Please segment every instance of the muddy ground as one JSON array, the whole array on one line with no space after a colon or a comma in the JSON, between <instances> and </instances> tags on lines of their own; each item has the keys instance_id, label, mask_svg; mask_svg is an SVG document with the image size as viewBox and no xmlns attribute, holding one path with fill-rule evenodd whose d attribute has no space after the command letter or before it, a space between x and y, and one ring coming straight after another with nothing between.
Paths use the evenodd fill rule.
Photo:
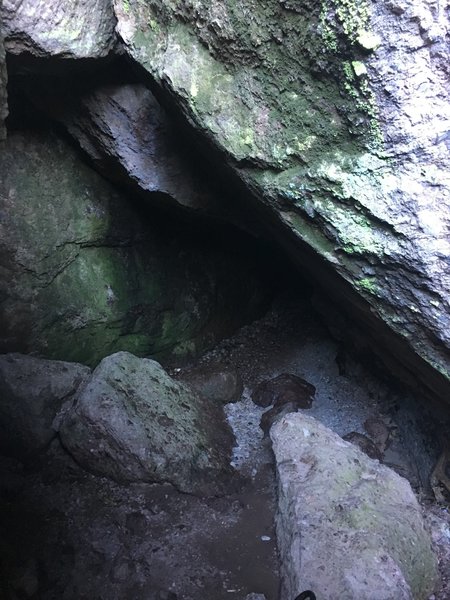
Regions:
<instances>
[{"instance_id":1,"label":"muddy ground","mask_svg":"<svg viewBox=\"0 0 450 600\"><path fill-rule=\"evenodd\" d=\"M243 600L250 594L251 600L278 600L279 583L276 541L273 519L275 508L275 482L270 443L258 426L263 410L252 403L250 395L259 382L284 372L296 374L316 386L315 400L308 412L341 435L354 431L367 435L364 423L369 419L381 421L389 437L384 461L408 478L421 501L441 563L442 582L434 597L438 600L450 599L450 516L447 506L435 503L428 482L430 472L440 450L437 433L441 416L432 416L409 394L384 381L345 355L316 318L308 300L287 294L276 302L273 308L263 319L248 326L204 356L199 363L225 362L236 367L245 383L241 401L226 407L227 416L234 429L237 442L232 462L245 477L240 489L220 498L199 498L180 493L168 485L133 485L124 487L88 474L79 468L55 441L46 455L34 464L25 466L6 458L0 460L0 599L5 600L39 599L46 600ZM175 373L175 365L165 365Z\"/></svg>"}]
</instances>

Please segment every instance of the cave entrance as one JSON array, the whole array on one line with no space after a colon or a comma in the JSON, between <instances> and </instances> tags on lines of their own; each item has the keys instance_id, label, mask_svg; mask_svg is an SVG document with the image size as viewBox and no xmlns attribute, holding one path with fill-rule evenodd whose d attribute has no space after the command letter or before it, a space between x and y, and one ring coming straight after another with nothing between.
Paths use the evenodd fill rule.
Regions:
<instances>
[{"instance_id":1,"label":"cave entrance","mask_svg":"<svg viewBox=\"0 0 450 600\"><path fill-rule=\"evenodd\" d=\"M159 360L176 385L189 385L198 395L221 405L234 435L229 461L234 477L222 483L220 473L214 473L221 493L190 493L169 479L124 481L102 471L103 437L89 437L89 453L97 458L95 464L60 434L67 413L81 403L81 388L62 396L56 420L46 421L53 433L36 452L22 453L36 433L37 416L30 426L29 413L5 406L0 413L3 431L16 427L21 434L19 451L8 452L5 433L0 461L1 593L4 598L76 599L83 598L166 600L277 600L280 592L280 571L275 524L277 491L269 428L287 412L304 411L404 477L423 500L428 524L435 533L448 526L448 519L432 501L429 478L440 449L435 416L428 415L409 392L362 364L329 330L317 312L321 295L267 238L265 230L241 204L242 192L232 186L224 193L225 172L218 176L155 104L136 78L116 75L127 71L125 63L107 64L101 73L67 65L22 61L11 65L8 161L3 162L4 179L18 184L4 193L9 209L26 199L9 226L18 228L5 251L7 269L20 269L8 280L4 296L10 321L16 318L21 327L5 324L3 352L17 351L85 364L79 384L84 385L102 358L124 350ZM32 389L7 387L8 364L2 368L4 398L24 399ZM140 117L123 102L134 102L150 101ZM45 392L59 381L60 373L38 383ZM35 313L29 299L29 289L43 304ZM12 249L22 249L24 259L11 265ZM436 549L444 558L450 551L441 536ZM170 416L164 415L158 426L170 435ZM38 219L30 212L35 198ZM30 381L46 374L37 369ZM113 439L119 451L124 439ZM142 121L152 126L153 139ZM139 155L137 143L147 152Z\"/></svg>"}]
</instances>

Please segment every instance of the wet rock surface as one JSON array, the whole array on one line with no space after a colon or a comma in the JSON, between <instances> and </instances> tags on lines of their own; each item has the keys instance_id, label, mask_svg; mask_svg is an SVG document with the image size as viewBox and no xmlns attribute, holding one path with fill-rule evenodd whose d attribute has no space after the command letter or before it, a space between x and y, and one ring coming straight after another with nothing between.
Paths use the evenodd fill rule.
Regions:
<instances>
[{"instance_id":1,"label":"wet rock surface","mask_svg":"<svg viewBox=\"0 0 450 600\"><path fill-rule=\"evenodd\" d=\"M156 361L138 358L129 353L119 352L102 360L76 398L74 408L65 415L59 431L62 444L83 468L98 475L106 476L120 483L134 482L171 483L180 491L214 496L222 492L231 478L230 460L233 437L219 404L204 401L185 386L171 379Z\"/></svg>"},{"instance_id":2,"label":"wet rock surface","mask_svg":"<svg viewBox=\"0 0 450 600\"><path fill-rule=\"evenodd\" d=\"M372 599L376 597L382 600L424 598L434 592L437 576L436 560L431 548L431 538L425 530L420 507L408 482L389 469L370 459L352 444L347 444L337 435L312 418L302 414L286 416L272 428L271 433L277 469L279 510L277 520L278 542L282 567L282 583L281 600L288 600L305 588L314 590L318 597Z\"/></svg>"},{"instance_id":3,"label":"wet rock surface","mask_svg":"<svg viewBox=\"0 0 450 600\"><path fill-rule=\"evenodd\" d=\"M89 377L90 369L85 366L66 362L45 360L18 354L0 355L0 453L25 460L35 460L37 454L46 448L57 433L57 427L54 422L64 403L69 402L77 390Z\"/></svg>"}]
</instances>

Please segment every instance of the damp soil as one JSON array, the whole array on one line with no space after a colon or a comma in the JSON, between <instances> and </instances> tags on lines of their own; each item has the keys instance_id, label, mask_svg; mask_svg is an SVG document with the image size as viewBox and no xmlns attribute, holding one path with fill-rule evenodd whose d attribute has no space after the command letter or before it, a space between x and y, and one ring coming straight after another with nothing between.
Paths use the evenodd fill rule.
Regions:
<instances>
[{"instance_id":1,"label":"damp soil","mask_svg":"<svg viewBox=\"0 0 450 600\"><path fill-rule=\"evenodd\" d=\"M24 465L3 457L0 461L0 599L83 600L279 600L279 572L274 521L276 506L276 483L270 443L258 425L264 410L252 402L251 394L259 383L282 373L298 375L316 387L315 399L308 412L342 436L352 432L367 436L367 423L379 422L371 431L373 443L384 446L384 462L409 479L423 506L425 515L440 562L442 581L433 598L439 600L450 598L450 517L447 505L435 503L427 480L440 451L437 439L438 422L413 396L384 381L343 353L316 317L309 301L285 294L264 318L246 327L199 359L200 364L228 363L237 369L245 385L240 401L224 407L237 439L232 464L242 475L242 485L223 497L201 498L180 493L169 485L131 485L124 487L86 473L75 464L55 440L48 452L33 464ZM166 365L174 373L175 365Z\"/></svg>"}]
</instances>

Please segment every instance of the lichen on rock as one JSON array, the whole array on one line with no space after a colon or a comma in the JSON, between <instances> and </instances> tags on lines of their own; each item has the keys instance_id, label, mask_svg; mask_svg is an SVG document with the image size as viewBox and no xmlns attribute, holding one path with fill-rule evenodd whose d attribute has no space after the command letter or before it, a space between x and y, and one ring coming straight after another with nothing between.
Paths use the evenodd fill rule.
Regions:
<instances>
[{"instance_id":1,"label":"lichen on rock","mask_svg":"<svg viewBox=\"0 0 450 600\"><path fill-rule=\"evenodd\" d=\"M96 474L108 477L122 483L136 482L171 483L184 492L206 494L220 493L224 483L229 482L232 472L230 461L233 435L225 421L220 404L203 400L186 386L171 379L157 362L138 358L129 353L120 352L104 359L94 371L90 379L79 393L73 410L66 415L60 429L62 443L80 464Z\"/></svg>"},{"instance_id":2,"label":"lichen on rock","mask_svg":"<svg viewBox=\"0 0 450 600\"><path fill-rule=\"evenodd\" d=\"M113 50L116 41L115 34L115 17L109 0L95 0L88 2L77 0L53 1L49 3L45 0L4 0L0 9L0 17L4 30L6 50L12 54L30 54L40 57L57 56L67 58L98 58L106 56Z\"/></svg>"},{"instance_id":3,"label":"lichen on rock","mask_svg":"<svg viewBox=\"0 0 450 600\"><path fill-rule=\"evenodd\" d=\"M0 204L4 217L0 225L0 251L2 276L0 284L0 348L4 351L36 352L49 358L75 361L94 366L106 355L119 350L127 350L139 355L159 357L192 355L219 339L264 305L266 294L255 263L232 258L219 246L203 247L169 223L163 228L160 223L148 222L141 211L82 162L74 150L54 134L16 133L3 142L0 154Z\"/></svg>"},{"instance_id":4,"label":"lichen on rock","mask_svg":"<svg viewBox=\"0 0 450 600\"><path fill-rule=\"evenodd\" d=\"M339 436L311 417L299 413L286 416L270 429L277 469L279 500L277 523L278 540L282 562L282 587L281 598L288 600L305 588L313 589L318 597L329 598L337 597L370 600L375 596L383 600L401 599L408 600L426 598L433 592L437 575L437 563L431 548L431 539L425 528L420 507L408 482L393 471L367 456L352 444L343 441Z\"/></svg>"},{"instance_id":5,"label":"lichen on rock","mask_svg":"<svg viewBox=\"0 0 450 600\"><path fill-rule=\"evenodd\" d=\"M115 2L119 33L129 55L142 66L189 125L199 131L208 149L212 143L238 180L244 184L254 198L253 206L271 220L279 240L326 288L330 269L336 274L337 299L350 314L358 304L361 325L378 339L368 344L380 348L383 358L392 352L384 332L385 324L402 349L384 363L401 363L402 376L411 384L418 376L427 393L448 397L449 288L445 262L450 251L446 234L449 225L445 208L450 202L447 138L450 120L448 92L444 84L449 53L444 41L449 19L442 10L407 0L399 11L389 3L347 0L261 2L246 0L237 8L233 1L128 2L126 12L120 0ZM315 265L303 253L305 247L311 250Z\"/></svg>"}]
</instances>

